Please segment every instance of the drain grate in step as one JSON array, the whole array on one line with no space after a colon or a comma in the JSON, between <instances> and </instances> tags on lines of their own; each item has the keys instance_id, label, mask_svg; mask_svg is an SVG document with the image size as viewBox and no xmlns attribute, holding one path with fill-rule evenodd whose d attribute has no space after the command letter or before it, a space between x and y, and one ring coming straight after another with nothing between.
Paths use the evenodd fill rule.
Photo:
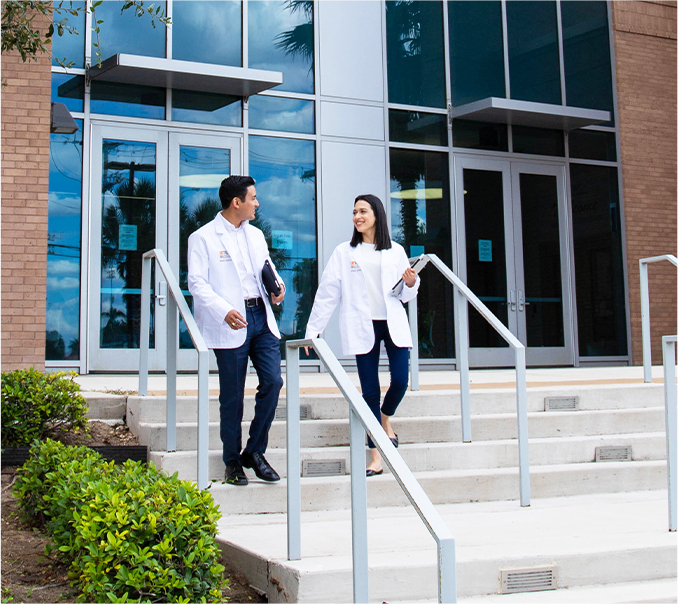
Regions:
<instances>
[{"instance_id":1,"label":"drain grate in step","mask_svg":"<svg viewBox=\"0 0 678 604\"><path fill-rule=\"evenodd\" d=\"M500 594L506 594L538 591L553 590L557 589L557 564L520 568L500 569Z\"/></svg>"},{"instance_id":2,"label":"drain grate in step","mask_svg":"<svg viewBox=\"0 0 678 604\"><path fill-rule=\"evenodd\" d=\"M344 459L330 460L310 460L302 460L302 477L309 477L332 476L341 476L346 474L346 464Z\"/></svg>"},{"instance_id":3,"label":"drain grate in step","mask_svg":"<svg viewBox=\"0 0 678 604\"><path fill-rule=\"evenodd\" d=\"M300 419L303 420L312 419L311 410L310 405L300 405ZM279 405L276 409L274 419L277 420L286 420L286 405Z\"/></svg>"},{"instance_id":4,"label":"drain grate in step","mask_svg":"<svg viewBox=\"0 0 678 604\"><path fill-rule=\"evenodd\" d=\"M616 462L621 461L632 461L632 445L626 446L604 446L595 448L595 458L596 462L605 461L612 461Z\"/></svg>"},{"instance_id":5,"label":"drain grate in step","mask_svg":"<svg viewBox=\"0 0 678 604\"><path fill-rule=\"evenodd\" d=\"M572 396L570 397L545 397L545 411L575 411L579 410L579 396Z\"/></svg>"}]
</instances>

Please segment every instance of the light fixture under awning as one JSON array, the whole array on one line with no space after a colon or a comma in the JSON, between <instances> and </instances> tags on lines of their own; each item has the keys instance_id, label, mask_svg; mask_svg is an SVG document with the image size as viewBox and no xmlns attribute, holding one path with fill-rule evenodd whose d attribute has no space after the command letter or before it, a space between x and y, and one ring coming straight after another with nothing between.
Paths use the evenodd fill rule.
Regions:
<instances>
[{"instance_id":1,"label":"light fixture under awning","mask_svg":"<svg viewBox=\"0 0 678 604\"><path fill-rule=\"evenodd\" d=\"M283 76L282 72L243 68L127 54L116 54L103 61L101 65L89 67L88 74L91 79L100 81L178 89L247 97L272 88L283 83Z\"/></svg>"},{"instance_id":2,"label":"light fixture under awning","mask_svg":"<svg viewBox=\"0 0 678 604\"><path fill-rule=\"evenodd\" d=\"M544 128L563 130L567 131L587 126L609 122L611 118L610 112L598 110L492 97L488 97L479 101L452 108L452 118Z\"/></svg>"}]
</instances>

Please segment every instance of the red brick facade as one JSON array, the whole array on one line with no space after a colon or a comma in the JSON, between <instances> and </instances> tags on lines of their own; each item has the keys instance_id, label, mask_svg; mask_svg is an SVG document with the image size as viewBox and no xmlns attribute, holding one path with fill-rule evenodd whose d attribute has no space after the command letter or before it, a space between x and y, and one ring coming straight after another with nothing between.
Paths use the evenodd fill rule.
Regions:
<instances>
[{"instance_id":1,"label":"red brick facade","mask_svg":"<svg viewBox=\"0 0 678 604\"><path fill-rule=\"evenodd\" d=\"M45 365L46 294L50 121L50 58L46 55L39 56L37 62L23 63L18 53L2 53L2 99L1 118L2 122L1 169L2 186L1 193L2 227L1 243L2 263L1 307L2 317L2 370L33 366L42 370Z\"/></svg>"},{"instance_id":2,"label":"red brick facade","mask_svg":"<svg viewBox=\"0 0 678 604\"><path fill-rule=\"evenodd\" d=\"M642 364L639 270L639 259L658 255L677 254L676 125L677 116L676 79L676 2L612 2L624 203L633 364ZM677 333L677 271L669 262L649 265L651 331L653 364L661 364L661 336Z\"/></svg>"}]
</instances>

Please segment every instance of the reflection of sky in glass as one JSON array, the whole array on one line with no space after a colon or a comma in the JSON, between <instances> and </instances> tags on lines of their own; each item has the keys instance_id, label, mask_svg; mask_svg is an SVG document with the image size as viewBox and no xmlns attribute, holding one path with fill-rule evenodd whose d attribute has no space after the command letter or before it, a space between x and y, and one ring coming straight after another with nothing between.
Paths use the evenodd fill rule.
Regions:
<instances>
[{"instance_id":1,"label":"reflection of sky in glass","mask_svg":"<svg viewBox=\"0 0 678 604\"><path fill-rule=\"evenodd\" d=\"M248 3L249 35L249 67L284 72L284 83L275 89L280 90L308 93L314 92L313 61L313 32L312 1L292 3L281 1L258 1ZM294 44L302 51L294 55L278 47L284 40L280 36L289 35L288 49ZM291 5L299 6L298 10L292 12ZM309 52L308 56L303 56L304 52ZM305 11L308 6L310 14Z\"/></svg>"},{"instance_id":2,"label":"reflection of sky in glass","mask_svg":"<svg viewBox=\"0 0 678 604\"><path fill-rule=\"evenodd\" d=\"M295 287L295 275L298 283L312 283L317 270L316 261L316 216L315 143L310 141L250 136L250 174L256 181L257 196L260 203L256 223L265 233L269 232L273 239L270 250L272 258L286 285L287 291L279 324L283 336L297 334L304 330L314 291L309 287Z\"/></svg>"},{"instance_id":3,"label":"reflection of sky in glass","mask_svg":"<svg viewBox=\"0 0 678 604\"><path fill-rule=\"evenodd\" d=\"M75 345L72 350L70 344L79 340L80 251L82 187L82 120L75 120L81 130L71 135L55 134L50 135L50 161L49 184L46 330L58 332L64 343L65 358L79 359L79 350ZM59 360L52 354L48 354L49 360Z\"/></svg>"},{"instance_id":4,"label":"reflection of sky in glass","mask_svg":"<svg viewBox=\"0 0 678 604\"><path fill-rule=\"evenodd\" d=\"M95 16L97 20L104 20L100 25L100 52L102 61L116 53L123 53L156 57L165 57L165 27L162 23L156 22L156 28L152 26L151 19L146 15L141 19L134 14L134 9L128 9L121 14L121 2L105 1L95 8ZM93 45L96 41L96 35L92 33L92 62L96 61L96 49ZM166 12L166 1L154 3Z\"/></svg>"},{"instance_id":5,"label":"reflection of sky in glass","mask_svg":"<svg viewBox=\"0 0 678 604\"><path fill-rule=\"evenodd\" d=\"M80 112L84 111L84 95L85 77L81 75L73 75L57 73L52 73L51 84L51 100L54 102L60 102L65 104L69 111Z\"/></svg>"},{"instance_id":6,"label":"reflection of sky in glass","mask_svg":"<svg viewBox=\"0 0 678 604\"><path fill-rule=\"evenodd\" d=\"M426 182L423 178L419 178L414 185L414 190L402 191L398 180L391 178L391 207L392 235L393 239L405 246L405 238L402 225L401 207L404 200L414 200L416 207L417 222L419 232L426 233Z\"/></svg>"},{"instance_id":7,"label":"reflection of sky in glass","mask_svg":"<svg viewBox=\"0 0 678 604\"><path fill-rule=\"evenodd\" d=\"M145 86L133 86L107 82L99 82L93 81L91 87L91 94L90 109L92 113L111 114L132 117L139 117L155 119L165 119L165 89Z\"/></svg>"},{"instance_id":8,"label":"reflection of sky in glass","mask_svg":"<svg viewBox=\"0 0 678 604\"><path fill-rule=\"evenodd\" d=\"M207 123L227 126L242 127L242 102L240 97L221 95L183 90L172 90L172 120L196 123Z\"/></svg>"},{"instance_id":9,"label":"reflection of sky in glass","mask_svg":"<svg viewBox=\"0 0 678 604\"><path fill-rule=\"evenodd\" d=\"M268 96L256 95L249 98L249 122L250 128L256 129L306 133L314 134L314 101L309 101Z\"/></svg>"},{"instance_id":10,"label":"reflection of sky in glass","mask_svg":"<svg viewBox=\"0 0 678 604\"><path fill-rule=\"evenodd\" d=\"M59 36L55 27L55 32L52 38L52 65L59 65L57 59L66 63L73 62L72 68L84 68L85 52L85 2L79 1L72 1L72 7L75 9L81 9L77 16L70 15L63 11L54 11L53 16L53 22L58 22L65 18L69 19L68 20L67 26L74 27L78 34L70 33L65 30L63 36ZM71 2L64 2L66 8L71 9Z\"/></svg>"},{"instance_id":11,"label":"reflection of sky in glass","mask_svg":"<svg viewBox=\"0 0 678 604\"><path fill-rule=\"evenodd\" d=\"M172 35L172 57L176 59L240 67L242 66L241 50L242 27L241 22L241 0L200 1L174 0L172 7L173 30ZM200 40L211 41L214 43L195 43Z\"/></svg>"}]
</instances>

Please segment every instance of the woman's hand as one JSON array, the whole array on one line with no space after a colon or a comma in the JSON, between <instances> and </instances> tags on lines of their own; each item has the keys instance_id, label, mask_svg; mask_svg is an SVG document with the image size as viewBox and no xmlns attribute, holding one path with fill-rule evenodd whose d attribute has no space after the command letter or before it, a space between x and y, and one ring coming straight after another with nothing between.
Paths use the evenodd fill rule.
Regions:
<instances>
[{"instance_id":1,"label":"woman's hand","mask_svg":"<svg viewBox=\"0 0 678 604\"><path fill-rule=\"evenodd\" d=\"M416 282L416 272L411 268L407 268L403 274L402 279L409 289L414 286Z\"/></svg>"}]
</instances>

